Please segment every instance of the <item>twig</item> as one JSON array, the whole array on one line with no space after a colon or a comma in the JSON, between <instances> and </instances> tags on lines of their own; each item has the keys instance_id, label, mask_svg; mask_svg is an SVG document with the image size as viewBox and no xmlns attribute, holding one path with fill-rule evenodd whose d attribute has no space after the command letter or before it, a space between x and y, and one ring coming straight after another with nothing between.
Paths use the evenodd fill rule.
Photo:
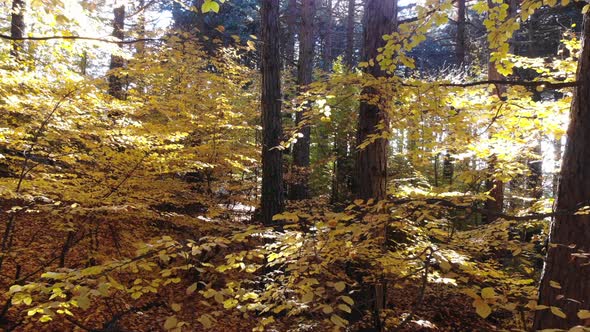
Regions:
<instances>
[{"instance_id":1,"label":"twig","mask_svg":"<svg viewBox=\"0 0 590 332\"><path fill-rule=\"evenodd\" d=\"M149 154L149 152L145 152L144 156L138 161L135 165L124 177L121 181L106 194L101 199L105 199L109 197L120 189L120 188L132 175L139 167L141 164Z\"/></svg>"}]
</instances>

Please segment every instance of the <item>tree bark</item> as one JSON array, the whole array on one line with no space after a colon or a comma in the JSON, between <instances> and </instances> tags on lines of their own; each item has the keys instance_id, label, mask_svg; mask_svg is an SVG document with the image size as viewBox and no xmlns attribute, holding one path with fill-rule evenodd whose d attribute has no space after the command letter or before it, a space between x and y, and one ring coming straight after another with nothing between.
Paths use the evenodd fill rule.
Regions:
<instances>
[{"instance_id":1,"label":"tree bark","mask_svg":"<svg viewBox=\"0 0 590 332\"><path fill-rule=\"evenodd\" d=\"M12 4L11 27L11 38L23 38L25 29L24 15L25 7L25 0L13 0ZM23 41L19 40L14 40L12 43L12 48L10 52L11 56L17 60L20 60L21 57Z\"/></svg>"},{"instance_id":2,"label":"tree bark","mask_svg":"<svg viewBox=\"0 0 590 332\"><path fill-rule=\"evenodd\" d=\"M463 66L465 62L466 58L466 0L458 0L457 5L457 18L456 51L456 60L458 66Z\"/></svg>"},{"instance_id":3,"label":"tree bark","mask_svg":"<svg viewBox=\"0 0 590 332\"><path fill-rule=\"evenodd\" d=\"M303 0L302 3L301 27L299 33L299 57L297 81L300 92L304 92L306 88L312 81L313 66L314 46L314 34L313 23L315 14L315 0ZM310 128L308 124L304 124L301 128L300 135L293 147L293 168L294 180L291 186L289 195L291 200L299 200L309 198L308 178L310 161ZM306 101L302 106L302 110L296 113L296 121L297 125L302 125L309 106Z\"/></svg>"},{"instance_id":4,"label":"tree bark","mask_svg":"<svg viewBox=\"0 0 590 332\"><path fill-rule=\"evenodd\" d=\"M323 61L323 70L327 71L327 72L331 70L332 64L332 52L333 36L332 32L333 26L333 7L332 0L326 0L326 6L327 12L326 25L324 38Z\"/></svg>"},{"instance_id":5,"label":"tree bark","mask_svg":"<svg viewBox=\"0 0 590 332\"><path fill-rule=\"evenodd\" d=\"M282 151L277 148L280 144L283 133L282 128L281 108L282 104L281 87L281 62L279 50L280 46L279 29L279 0L262 0L261 16L262 58L262 95L261 99L263 140L262 145L262 177L261 206L262 222L266 225L274 224L272 217L284 210L283 172Z\"/></svg>"},{"instance_id":6,"label":"tree bark","mask_svg":"<svg viewBox=\"0 0 590 332\"><path fill-rule=\"evenodd\" d=\"M378 138L364 148L358 151L357 162L359 189L356 197L366 200L372 198L379 200L386 198L387 170L387 152L388 140L384 138ZM382 36L393 32L397 25L397 1L387 0L367 0L365 4L363 61L368 61L377 57L379 48L385 45ZM362 100L360 107L358 132L357 133L358 144L362 143L371 135L379 134L384 130L388 130L388 121L386 112L377 105ZM366 69L367 73L375 77L386 76L377 64ZM375 89L367 88L363 90L363 95L376 95ZM380 124L383 128L379 129Z\"/></svg>"},{"instance_id":7,"label":"tree bark","mask_svg":"<svg viewBox=\"0 0 590 332\"><path fill-rule=\"evenodd\" d=\"M120 55L111 55L111 60L109 68L110 70L108 77L109 87L108 91L110 95L118 99L125 99L124 86L124 78L118 70L124 67L125 61ZM125 5L114 8L113 32L112 36L121 40L125 39L124 38L125 10Z\"/></svg>"},{"instance_id":8,"label":"tree bark","mask_svg":"<svg viewBox=\"0 0 590 332\"><path fill-rule=\"evenodd\" d=\"M297 0L288 0L286 11L286 31L284 51L285 63L285 67L293 66L295 62L295 51L296 29L298 11L297 8Z\"/></svg>"},{"instance_id":9,"label":"tree bark","mask_svg":"<svg viewBox=\"0 0 590 332\"><path fill-rule=\"evenodd\" d=\"M561 318L546 310L536 311L534 326L534 330L549 329L568 329L577 325L589 326L590 320L582 320L577 317L578 310L590 310L590 265L588 256L575 256L577 254L590 252L590 215L558 215L552 223L549 239L548 251L540 287L539 304L558 307L565 313L566 318ZM570 121L562 166L557 203L557 210L573 210L582 205L587 206L590 199L590 130L590 61L590 13L585 13L582 36L583 44L577 71L577 81L582 83L575 90L571 107ZM552 287L556 281L561 287Z\"/></svg>"},{"instance_id":10,"label":"tree bark","mask_svg":"<svg viewBox=\"0 0 590 332\"><path fill-rule=\"evenodd\" d=\"M345 63L349 69L354 67L354 35L356 7L356 0L348 0L348 10L346 30L346 38Z\"/></svg>"}]
</instances>

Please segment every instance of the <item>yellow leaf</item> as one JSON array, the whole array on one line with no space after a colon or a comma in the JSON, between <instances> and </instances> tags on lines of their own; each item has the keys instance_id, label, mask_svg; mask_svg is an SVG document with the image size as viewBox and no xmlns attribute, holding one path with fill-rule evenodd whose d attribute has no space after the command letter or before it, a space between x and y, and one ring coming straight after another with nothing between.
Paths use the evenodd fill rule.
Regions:
<instances>
[{"instance_id":1,"label":"yellow leaf","mask_svg":"<svg viewBox=\"0 0 590 332\"><path fill-rule=\"evenodd\" d=\"M550 281L549 284L550 282L550 287L558 289L561 289L561 287L560 283L559 283L555 281Z\"/></svg>"},{"instance_id":2,"label":"yellow leaf","mask_svg":"<svg viewBox=\"0 0 590 332\"><path fill-rule=\"evenodd\" d=\"M346 288L346 284L344 282L340 281L341 282L334 283L333 287L338 291L340 292L344 290Z\"/></svg>"},{"instance_id":3,"label":"yellow leaf","mask_svg":"<svg viewBox=\"0 0 590 332\"><path fill-rule=\"evenodd\" d=\"M578 318L582 320L589 319L590 319L590 311L588 310L580 310L577 314Z\"/></svg>"},{"instance_id":4,"label":"yellow leaf","mask_svg":"<svg viewBox=\"0 0 590 332\"><path fill-rule=\"evenodd\" d=\"M337 315L333 314L330 318L330 321L334 324L340 327L345 328L348 323L348 321L344 319Z\"/></svg>"},{"instance_id":5,"label":"yellow leaf","mask_svg":"<svg viewBox=\"0 0 590 332\"><path fill-rule=\"evenodd\" d=\"M342 296L342 300L347 303L347 304L352 305L354 304L354 300L348 296Z\"/></svg>"},{"instance_id":6,"label":"yellow leaf","mask_svg":"<svg viewBox=\"0 0 590 332\"><path fill-rule=\"evenodd\" d=\"M349 313L351 313L351 308L348 306L344 304L339 304L338 306L338 310L339 309L343 311Z\"/></svg>"},{"instance_id":7,"label":"yellow leaf","mask_svg":"<svg viewBox=\"0 0 590 332\"><path fill-rule=\"evenodd\" d=\"M566 315L560 308L552 306L550 308L551 313L552 313L557 316L561 318L566 318Z\"/></svg>"},{"instance_id":8,"label":"yellow leaf","mask_svg":"<svg viewBox=\"0 0 590 332\"><path fill-rule=\"evenodd\" d=\"M212 326L212 322L208 315L202 315L197 319L206 329L210 329Z\"/></svg>"},{"instance_id":9,"label":"yellow leaf","mask_svg":"<svg viewBox=\"0 0 590 332\"><path fill-rule=\"evenodd\" d=\"M473 305L476 309L476 313L481 317L486 318L490 315L492 311L490 307L487 303L482 300L477 300L473 301Z\"/></svg>"},{"instance_id":10,"label":"yellow leaf","mask_svg":"<svg viewBox=\"0 0 590 332\"><path fill-rule=\"evenodd\" d=\"M197 288L197 283L193 283L193 284L189 286L186 290L186 294L189 295L195 292Z\"/></svg>"},{"instance_id":11,"label":"yellow leaf","mask_svg":"<svg viewBox=\"0 0 590 332\"><path fill-rule=\"evenodd\" d=\"M490 299L495 297L496 295L494 289L490 287L489 287L482 289L481 294L481 295L483 299Z\"/></svg>"},{"instance_id":12,"label":"yellow leaf","mask_svg":"<svg viewBox=\"0 0 590 332\"><path fill-rule=\"evenodd\" d=\"M179 312L181 309L181 305L177 303L173 303L172 305L171 303L171 309L176 312Z\"/></svg>"},{"instance_id":13,"label":"yellow leaf","mask_svg":"<svg viewBox=\"0 0 590 332\"><path fill-rule=\"evenodd\" d=\"M313 301L314 297L314 293L312 291L308 291L310 292L305 293L303 297L302 298L302 302L306 303L309 302Z\"/></svg>"},{"instance_id":14,"label":"yellow leaf","mask_svg":"<svg viewBox=\"0 0 590 332\"><path fill-rule=\"evenodd\" d=\"M171 316L167 318L164 324L164 329L169 330L170 330L176 327L178 323L176 316Z\"/></svg>"}]
</instances>

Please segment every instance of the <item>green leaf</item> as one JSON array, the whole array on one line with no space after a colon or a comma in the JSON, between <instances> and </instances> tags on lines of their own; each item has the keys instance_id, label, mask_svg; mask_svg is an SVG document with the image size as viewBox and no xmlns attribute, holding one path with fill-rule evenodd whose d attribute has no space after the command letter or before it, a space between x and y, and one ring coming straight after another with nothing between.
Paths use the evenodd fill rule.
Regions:
<instances>
[{"instance_id":1,"label":"green leaf","mask_svg":"<svg viewBox=\"0 0 590 332\"><path fill-rule=\"evenodd\" d=\"M201 7L202 13L206 13L210 11L212 11L216 13L218 13L220 8L219 4L217 2L210 0L206 0Z\"/></svg>"}]
</instances>

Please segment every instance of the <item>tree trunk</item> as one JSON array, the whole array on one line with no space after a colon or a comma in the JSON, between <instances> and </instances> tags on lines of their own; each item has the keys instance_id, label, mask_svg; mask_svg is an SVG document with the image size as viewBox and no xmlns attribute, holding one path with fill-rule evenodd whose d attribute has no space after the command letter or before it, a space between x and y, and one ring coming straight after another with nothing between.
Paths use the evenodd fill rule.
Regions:
<instances>
[{"instance_id":1,"label":"tree trunk","mask_svg":"<svg viewBox=\"0 0 590 332\"><path fill-rule=\"evenodd\" d=\"M305 90L312 81L314 46L314 33L313 25L315 9L315 0L303 0L302 3L301 27L299 33L299 57L297 82L301 93ZM293 170L294 180L291 186L289 195L291 200L299 200L309 198L308 180L310 160L310 128L307 123L301 127L300 135L293 147ZM297 125L301 125L309 106L306 101L302 106L302 110L296 113L296 121Z\"/></svg>"},{"instance_id":2,"label":"tree trunk","mask_svg":"<svg viewBox=\"0 0 590 332\"><path fill-rule=\"evenodd\" d=\"M368 199L372 198L379 200L386 198L387 170L387 152L388 140L380 137L364 148L358 151L357 162L359 189L357 196L362 199ZM379 48L385 45L382 36L393 32L397 24L397 1L387 0L367 0L365 6L365 25L364 32L363 61L368 61L377 57ZM377 105L362 101L360 107L358 132L357 134L358 144L363 143L371 135L378 134L389 127L386 112ZM375 77L386 76L377 63L375 66L368 67L367 73ZM363 95L376 95L375 89L367 88L363 91ZM378 129L380 124L385 127Z\"/></svg>"},{"instance_id":3,"label":"tree trunk","mask_svg":"<svg viewBox=\"0 0 590 332\"><path fill-rule=\"evenodd\" d=\"M322 66L325 71L330 71L332 66L332 52L333 36L332 32L333 26L333 15L332 0L326 0L326 6L327 12L326 25L324 38L323 61L323 66Z\"/></svg>"},{"instance_id":4,"label":"tree trunk","mask_svg":"<svg viewBox=\"0 0 590 332\"><path fill-rule=\"evenodd\" d=\"M348 0L348 10L346 30L346 38L345 63L350 70L354 65L354 36L356 5L356 0Z\"/></svg>"},{"instance_id":5,"label":"tree trunk","mask_svg":"<svg viewBox=\"0 0 590 332\"><path fill-rule=\"evenodd\" d=\"M289 66L293 66L295 62L295 42L297 18L298 13L297 8L297 0L288 0L286 11L286 31L284 51L285 63L285 67Z\"/></svg>"},{"instance_id":6,"label":"tree trunk","mask_svg":"<svg viewBox=\"0 0 590 332\"><path fill-rule=\"evenodd\" d=\"M458 66L463 66L465 62L466 58L466 0L458 0L457 5L458 6L457 13L457 30L456 39L456 60Z\"/></svg>"},{"instance_id":7,"label":"tree trunk","mask_svg":"<svg viewBox=\"0 0 590 332\"><path fill-rule=\"evenodd\" d=\"M110 95L118 99L125 99L124 86L124 78L118 70L124 67L125 61L120 55L111 55L110 70L108 77L109 85L108 91ZM125 39L124 38L125 10L125 5L114 8L113 31L112 36L121 40Z\"/></svg>"},{"instance_id":8,"label":"tree trunk","mask_svg":"<svg viewBox=\"0 0 590 332\"><path fill-rule=\"evenodd\" d=\"M561 136L556 138L555 138L553 143L554 145L554 170L552 182L552 197L557 199L558 193L558 185L560 181L560 175L562 156L562 147Z\"/></svg>"},{"instance_id":9,"label":"tree trunk","mask_svg":"<svg viewBox=\"0 0 590 332\"><path fill-rule=\"evenodd\" d=\"M533 203L543 197L543 174L542 170L543 162L542 148L541 143L541 139L539 138L538 144L536 144L534 148L534 152L537 157L536 160L532 160L528 162L528 166L530 173L527 180L528 184L527 186L529 190L528 194L534 199Z\"/></svg>"},{"instance_id":10,"label":"tree trunk","mask_svg":"<svg viewBox=\"0 0 590 332\"><path fill-rule=\"evenodd\" d=\"M261 17L261 25L262 47L261 55L262 59L262 96L261 100L263 141L262 142L262 179L261 208L262 220L265 225L270 225L274 224L272 217L284 210L283 171L282 152L278 148L283 134L282 129L281 107L282 101L280 76L281 72L279 26L279 0L262 0Z\"/></svg>"},{"instance_id":11,"label":"tree trunk","mask_svg":"<svg viewBox=\"0 0 590 332\"><path fill-rule=\"evenodd\" d=\"M578 215L557 215L551 226L547 258L540 286L539 304L558 307L565 313L566 318L561 318L555 315L549 310L536 310L534 330L549 329L568 329L577 325L589 326L590 320L579 319L577 313L581 310L590 310L590 267L588 256L574 254L590 253L590 214ZM577 72L577 80L581 85L576 88L572 102L569 127L562 166L557 203L557 210L574 210L581 206L587 206L590 199L590 130L590 61L590 13L585 13L582 36L583 45ZM554 287L557 282L561 287Z\"/></svg>"},{"instance_id":12,"label":"tree trunk","mask_svg":"<svg viewBox=\"0 0 590 332\"><path fill-rule=\"evenodd\" d=\"M12 4L11 27L11 37L18 39L23 38L25 29L24 15L25 7L25 0L13 0ZM10 52L11 56L17 60L19 60L21 56L22 50L23 40L14 40L12 43L12 48Z\"/></svg>"},{"instance_id":13,"label":"tree trunk","mask_svg":"<svg viewBox=\"0 0 590 332\"><path fill-rule=\"evenodd\" d=\"M488 212L486 216L486 222L488 223L492 222L498 218L494 215L503 211L504 201L504 183L500 180L493 178L497 167L495 166L497 157L493 155L489 157L488 166L488 178L485 183L486 191L488 191L491 198L485 201L485 208ZM488 62L488 80L502 80L503 76L498 72L494 62ZM506 92L506 86L501 84L496 84L494 91L500 101L502 101L506 98L503 96ZM487 0L490 7L495 6L491 0ZM491 127L489 131L493 131Z\"/></svg>"}]
</instances>

